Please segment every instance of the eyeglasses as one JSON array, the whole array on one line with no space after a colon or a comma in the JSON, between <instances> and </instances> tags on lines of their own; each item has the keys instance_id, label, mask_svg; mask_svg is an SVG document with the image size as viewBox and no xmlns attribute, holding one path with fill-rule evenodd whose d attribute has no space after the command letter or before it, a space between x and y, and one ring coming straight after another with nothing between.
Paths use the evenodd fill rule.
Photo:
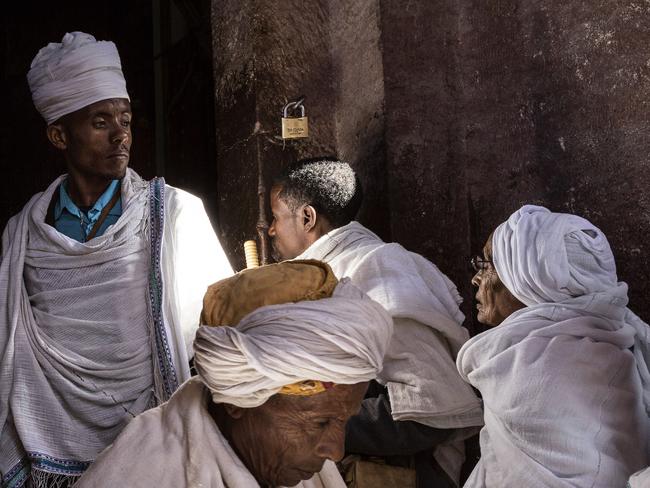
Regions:
<instances>
[{"instance_id":1,"label":"eyeglasses","mask_svg":"<svg viewBox=\"0 0 650 488\"><path fill-rule=\"evenodd\" d=\"M487 260L479 256L475 256L471 258L470 263L474 271L478 272L483 271L488 269L490 265L493 265L493 262L491 260Z\"/></svg>"}]
</instances>

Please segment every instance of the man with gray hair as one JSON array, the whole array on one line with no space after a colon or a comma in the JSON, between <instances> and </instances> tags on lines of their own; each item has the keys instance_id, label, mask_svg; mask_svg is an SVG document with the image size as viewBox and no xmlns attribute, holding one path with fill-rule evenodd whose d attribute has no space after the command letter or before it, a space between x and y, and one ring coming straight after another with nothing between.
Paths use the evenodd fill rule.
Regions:
<instances>
[{"instance_id":1,"label":"man with gray hair","mask_svg":"<svg viewBox=\"0 0 650 488\"><path fill-rule=\"evenodd\" d=\"M393 318L395 332L384 360L384 367L358 415L349 421L346 442L347 452L378 456L415 455L419 487L457 485L462 460L462 438L477 431L482 422L481 402L456 371L454 359L459 349L468 338L468 331L461 326L465 316L459 310L460 297L453 283L429 261L395 243L386 243L354 219L362 200L361 188L351 166L334 158L315 158L298 162L277 179L271 191L272 224L269 231L277 259L318 259L329 264L337 277L349 277L353 283L384 307ZM433 463L433 452L438 464Z\"/></svg>"},{"instance_id":2,"label":"man with gray hair","mask_svg":"<svg viewBox=\"0 0 650 488\"><path fill-rule=\"evenodd\" d=\"M9 221L2 238L2 263L0 269L0 435L0 476L3 486L69 487L135 415L168 399L180 383L189 378L188 346L198 324L202 297L209 283L233 273L199 198L164 184L162 177L146 182L128 167L132 138L130 101L116 45L81 32L66 33L61 43L50 43L36 54L27 77L35 106L45 120L48 139L65 157L67 172L30 200L21 212Z\"/></svg>"}]
</instances>

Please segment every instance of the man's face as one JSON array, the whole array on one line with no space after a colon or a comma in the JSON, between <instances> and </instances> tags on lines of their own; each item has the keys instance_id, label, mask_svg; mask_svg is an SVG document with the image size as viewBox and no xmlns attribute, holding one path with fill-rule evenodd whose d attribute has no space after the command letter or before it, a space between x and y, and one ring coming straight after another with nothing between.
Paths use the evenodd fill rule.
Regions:
<instances>
[{"instance_id":1,"label":"man's face","mask_svg":"<svg viewBox=\"0 0 650 488\"><path fill-rule=\"evenodd\" d=\"M94 103L77 111L63 117L58 124L62 125L65 133L65 145L64 149L70 172L86 178L113 180L124 177L129 161L132 138L131 129L131 108L128 99L109 99Z\"/></svg>"},{"instance_id":2,"label":"man's face","mask_svg":"<svg viewBox=\"0 0 650 488\"><path fill-rule=\"evenodd\" d=\"M502 282L499 277L492 263L492 247L491 243L492 237L490 235L483 249L484 259L490 263L486 263L484 269L478 271L474 276L472 280L473 285L478 286L478 290L475 297L477 301L478 316L477 317L479 322L487 325L497 326L510 315L514 312L526 306L512 295Z\"/></svg>"},{"instance_id":3,"label":"man's face","mask_svg":"<svg viewBox=\"0 0 650 488\"><path fill-rule=\"evenodd\" d=\"M267 234L272 238L273 256L276 261L292 259L299 255L309 247L309 243L307 239L307 233L304 227L302 213L298 208L294 213L279 195L282 189L282 186L274 186L271 190L271 208L273 220Z\"/></svg>"},{"instance_id":4,"label":"man's face","mask_svg":"<svg viewBox=\"0 0 650 488\"><path fill-rule=\"evenodd\" d=\"M308 479L321 470L327 458L338 462L344 455L345 427L348 419L358 411L369 383L365 382L353 385L338 385L321 393L311 396L274 395L262 406L250 409L240 409L241 417L232 420L231 439L236 450L244 463L262 486L293 486L302 480Z\"/></svg>"}]
</instances>

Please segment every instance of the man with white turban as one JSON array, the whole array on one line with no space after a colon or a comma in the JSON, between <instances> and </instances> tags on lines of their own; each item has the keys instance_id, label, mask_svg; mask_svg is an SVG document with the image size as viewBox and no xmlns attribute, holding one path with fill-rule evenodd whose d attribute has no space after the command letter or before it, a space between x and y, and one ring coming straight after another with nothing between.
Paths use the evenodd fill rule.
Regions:
<instances>
[{"instance_id":1,"label":"man with white turban","mask_svg":"<svg viewBox=\"0 0 650 488\"><path fill-rule=\"evenodd\" d=\"M631 474L648 465L650 453L650 424L649 326L627 308L627 285L617 280L615 261L607 239L599 229L583 218L569 214L553 213L542 207L526 205L495 230L484 247L484 257L472 260L477 272L472 281L478 288L478 321L497 327L473 338L465 344L458 355L457 366L463 377L483 394L486 427L480 432L481 458L465 487L590 488L623 487Z\"/></svg>"},{"instance_id":2,"label":"man with white turban","mask_svg":"<svg viewBox=\"0 0 650 488\"><path fill-rule=\"evenodd\" d=\"M146 412L135 418L79 481L77 488L126 486L133 488L229 487L234 488L293 486L308 488L344 488L345 484L332 461L339 461L343 455L346 420L358 410L369 381L381 370L382 359L392 334L392 322L388 314L348 281L338 282L327 264L314 261L295 261L246 270L211 287L204 301L203 321L212 325L199 327L194 344L198 376L183 384L166 404Z\"/></svg>"},{"instance_id":3,"label":"man with white turban","mask_svg":"<svg viewBox=\"0 0 650 488\"><path fill-rule=\"evenodd\" d=\"M233 273L199 199L183 191L167 186L160 177L148 182L127 168L131 144L131 107L116 45L76 31L41 49L33 61L27 78L36 107L46 121L48 139L66 158L67 174L56 179L45 191L34 196L19 214L11 219L3 234L0 280L0 476L3 487L70 485L135 415L168 399L180 383L189 378L188 346L198 325L202 297L209 283Z\"/></svg>"}]
</instances>

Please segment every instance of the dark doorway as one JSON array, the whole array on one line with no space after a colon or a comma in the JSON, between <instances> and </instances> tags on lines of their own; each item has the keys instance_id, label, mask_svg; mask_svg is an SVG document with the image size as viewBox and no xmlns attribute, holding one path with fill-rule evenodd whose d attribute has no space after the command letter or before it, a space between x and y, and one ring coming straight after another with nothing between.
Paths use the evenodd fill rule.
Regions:
<instances>
[{"instance_id":1,"label":"dark doorway","mask_svg":"<svg viewBox=\"0 0 650 488\"><path fill-rule=\"evenodd\" d=\"M18 212L34 193L44 190L53 179L65 171L63 159L47 142L44 122L33 106L26 78L31 61L39 49L50 42L60 42L65 32L82 31L92 34L99 40L111 40L118 46L134 113L132 156L130 166L145 178L164 176L169 184L183 188L203 198L211 217L216 206L216 177L212 70L211 66L209 1L193 0L131 1L97 2L72 1L61 3L12 2L6 6L0 25L0 86L4 95L5 110L0 125L0 163L2 170L0 185L0 224L3 228L10 216Z\"/></svg>"}]
</instances>

